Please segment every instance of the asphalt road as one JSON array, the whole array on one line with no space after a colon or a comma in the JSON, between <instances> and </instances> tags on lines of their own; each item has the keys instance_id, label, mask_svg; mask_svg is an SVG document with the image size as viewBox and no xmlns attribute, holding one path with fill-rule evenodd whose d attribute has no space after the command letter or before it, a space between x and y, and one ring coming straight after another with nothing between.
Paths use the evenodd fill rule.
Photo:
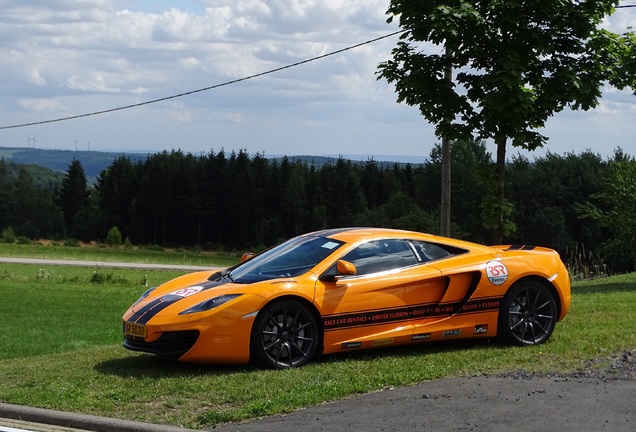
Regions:
<instances>
[{"instance_id":1,"label":"asphalt road","mask_svg":"<svg viewBox=\"0 0 636 432\"><path fill-rule=\"evenodd\" d=\"M164 264L138 263L105 262L103 261L98 262L94 261L49 259L20 258L4 257L0 257L0 263L5 263L43 265L52 265L69 266L99 268L116 268L139 269L180 270L190 271L209 270L216 269L215 267L207 266L178 265Z\"/></svg>"},{"instance_id":2,"label":"asphalt road","mask_svg":"<svg viewBox=\"0 0 636 432\"><path fill-rule=\"evenodd\" d=\"M447 379L428 382L404 388L388 389L341 401L312 407L287 414L240 424L231 424L213 428L215 432L294 431L306 432L354 430L377 431L472 431L505 432L543 431L568 432L593 431L636 432L636 349L611 358L609 367L599 370L595 368L566 375L530 375L522 373L510 373L505 375Z\"/></svg>"}]
</instances>

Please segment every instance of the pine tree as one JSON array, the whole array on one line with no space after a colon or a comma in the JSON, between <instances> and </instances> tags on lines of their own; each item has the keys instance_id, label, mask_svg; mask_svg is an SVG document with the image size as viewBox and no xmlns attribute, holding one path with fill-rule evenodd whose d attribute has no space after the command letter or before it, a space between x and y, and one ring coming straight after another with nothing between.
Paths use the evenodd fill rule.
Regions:
<instances>
[{"instance_id":1,"label":"pine tree","mask_svg":"<svg viewBox=\"0 0 636 432\"><path fill-rule=\"evenodd\" d=\"M82 166L80 161L74 159L69 166L66 176L62 182L62 187L59 194L58 201L63 214L67 234L72 235L76 233L78 225L84 223L76 218L77 215L88 206L90 194L87 184L87 180Z\"/></svg>"}]
</instances>

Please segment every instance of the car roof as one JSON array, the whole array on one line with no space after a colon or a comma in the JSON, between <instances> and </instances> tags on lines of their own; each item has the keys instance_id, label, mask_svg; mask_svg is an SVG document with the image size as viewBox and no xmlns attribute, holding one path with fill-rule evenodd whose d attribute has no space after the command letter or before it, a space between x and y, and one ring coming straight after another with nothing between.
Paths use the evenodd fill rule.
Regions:
<instances>
[{"instance_id":1,"label":"car roof","mask_svg":"<svg viewBox=\"0 0 636 432\"><path fill-rule=\"evenodd\" d=\"M403 238L418 239L432 241L438 241L438 237L434 235L404 230L384 228L358 227L349 227L345 228L340 228L330 229L309 233L308 235L332 238L349 243L355 243L364 240L370 240L388 238Z\"/></svg>"},{"instance_id":2,"label":"car roof","mask_svg":"<svg viewBox=\"0 0 636 432\"><path fill-rule=\"evenodd\" d=\"M473 250L480 249L484 251L492 249L488 246L461 240L439 236L431 234L405 230L385 228L363 227L348 227L342 228L327 229L306 234L310 236L325 237L345 242L345 243L354 244L364 241L392 238L400 239L421 240L436 243L440 243L456 247Z\"/></svg>"}]
</instances>

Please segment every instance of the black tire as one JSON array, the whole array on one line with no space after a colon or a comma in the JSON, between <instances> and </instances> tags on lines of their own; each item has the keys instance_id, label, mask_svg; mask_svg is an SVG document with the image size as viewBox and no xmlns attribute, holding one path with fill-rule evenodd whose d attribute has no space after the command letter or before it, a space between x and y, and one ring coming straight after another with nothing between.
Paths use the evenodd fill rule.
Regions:
<instances>
[{"instance_id":1,"label":"black tire","mask_svg":"<svg viewBox=\"0 0 636 432\"><path fill-rule=\"evenodd\" d=\"M311 310L300 302L292 300L284 300L269 304L259 312L252 328L250 345L252 362L262 366L272 368L288 368L302 366L311 360L316 353L320 343L320 334L317 322Z\"/></svg>"},{"instance_id":2,"label":"black tire","mask_svg":"<svg viewBox=\"0 0 636 432\"><path fill-rule=\"evenodd\" d=\"M556 301L550 289L540 282L529 280L516 283L506 294L501 305L498 320L498 335L504 342L520 346L535 345L546 342L553 332L557 319L558 310Z\"/></svg>"}]
</instances>

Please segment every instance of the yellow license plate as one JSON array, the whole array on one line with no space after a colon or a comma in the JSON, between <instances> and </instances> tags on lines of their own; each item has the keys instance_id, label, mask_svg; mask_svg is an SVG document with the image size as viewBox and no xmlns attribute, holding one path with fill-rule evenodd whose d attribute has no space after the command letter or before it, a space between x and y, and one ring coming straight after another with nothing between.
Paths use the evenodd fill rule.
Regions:
<instances>
[{"instance_id":1,"label":"yellow license plate","mask_svg":"<svg viewBox=\"0 0 636 432\"><path fill-rule=\"evenodd\" d=\"M140 337L146 338L147 333L147 329L145 325L138 324L126 322L124 324L124 334L129 336Z\"/></svg>"}]
</instances>

